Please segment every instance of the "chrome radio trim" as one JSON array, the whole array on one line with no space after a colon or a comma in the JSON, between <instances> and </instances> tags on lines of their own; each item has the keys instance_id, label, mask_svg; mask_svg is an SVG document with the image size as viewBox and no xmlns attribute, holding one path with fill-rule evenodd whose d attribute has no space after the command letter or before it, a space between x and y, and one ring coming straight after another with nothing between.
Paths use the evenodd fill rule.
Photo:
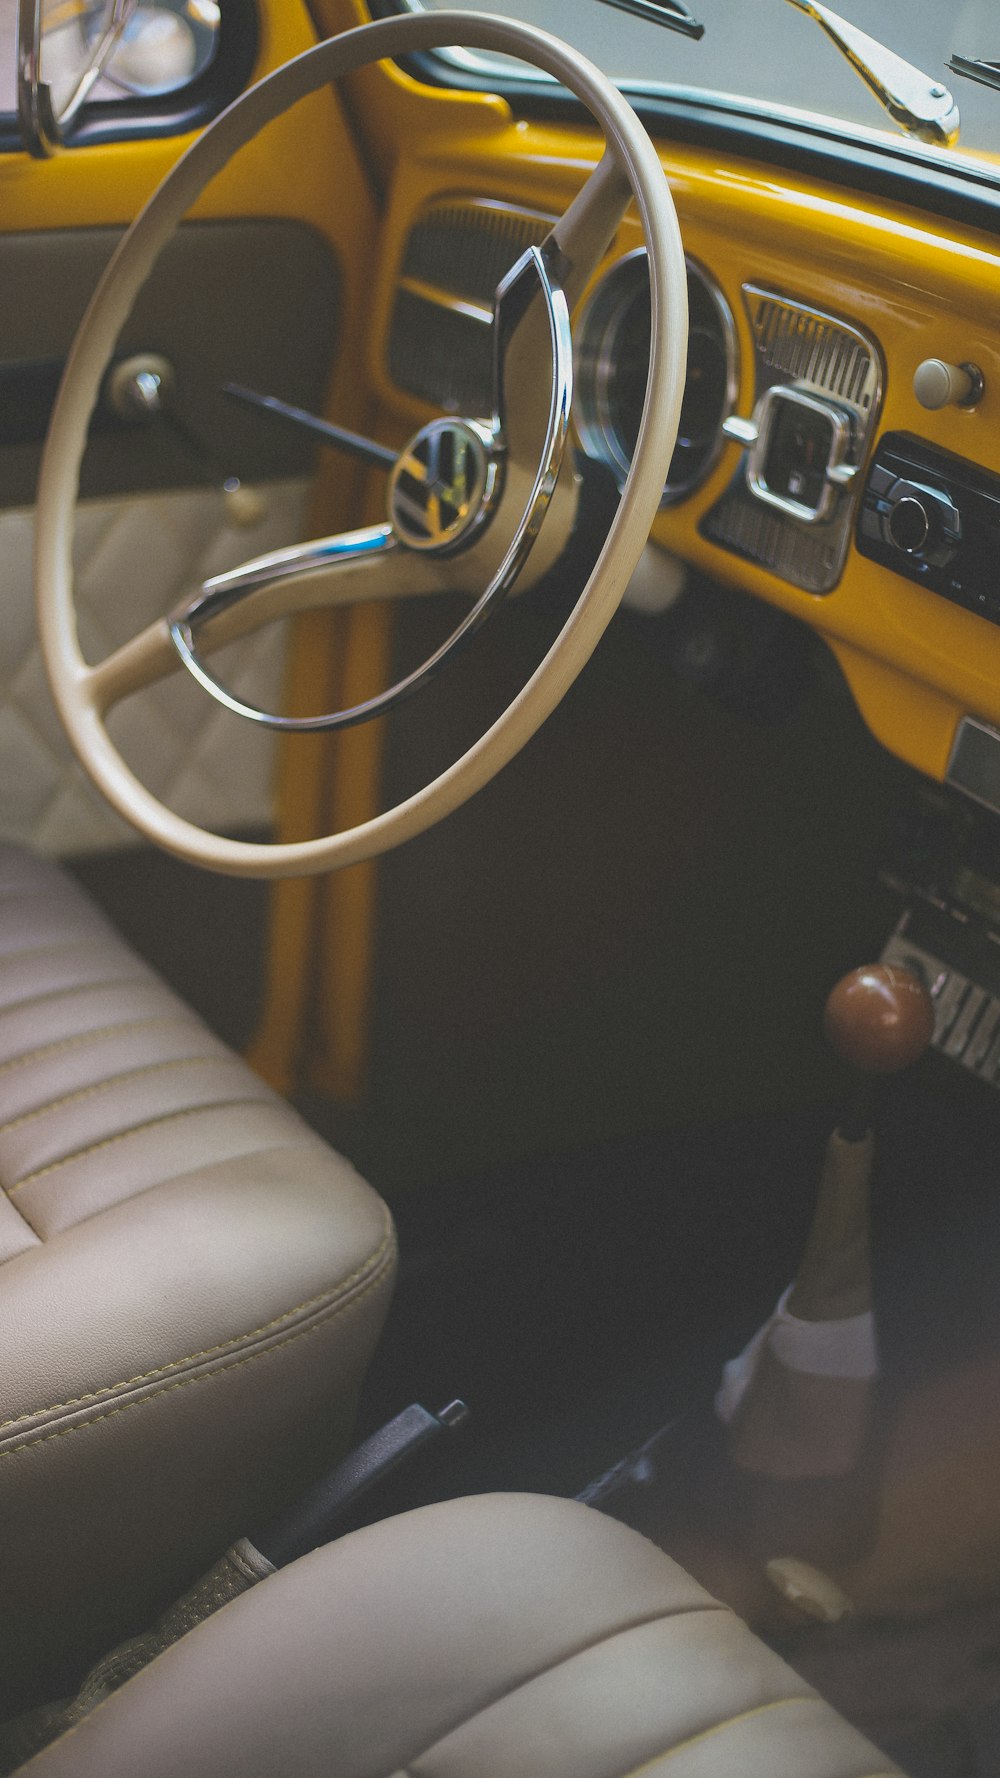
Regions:
<instances>
[{"instance_id":1,"label":"chrome radio trim","mask_svg":"<svg viewBox=\"0 0 1000 1778\"><path fill-rule=\"evenodd\" d=\"M838 490L845 485L845 470L850 481L857 472L857 465L847 461L853 437L852 421L848 415L828 400L809 394L798 385L775 384L768 388L755 410L756 434L750 447L746 469L748 486L756 497L792 518L807 524L822 523L829 515L836 500ZM777 492L768 485L765 475L769 451L781 404L793 405L823 416L831 424L831 444L823 474L823 484L818 504L814 507Z\"/></svg>"}]
</instances>

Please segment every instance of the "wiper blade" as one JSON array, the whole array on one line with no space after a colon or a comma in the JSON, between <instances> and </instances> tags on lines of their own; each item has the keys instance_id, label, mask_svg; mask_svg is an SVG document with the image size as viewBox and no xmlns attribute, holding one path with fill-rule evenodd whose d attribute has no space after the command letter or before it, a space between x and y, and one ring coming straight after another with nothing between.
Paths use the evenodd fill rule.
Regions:
<instances>
[{"instance_id":1,"label":"wiper blade","mask_svg":"<svg viewBox=\"0 0 1000 1778\"><path fill-rule=\"evenodd\" d=\"M705 26L696 20L681 0L599 0L599 3L610 6L643 20L658 24L694 39L703 38Z\"/></svg>"},{"instance_id":2,"label":"wiper blade","mask_svg":"<svg viewBox=\"0 0 1000 1778\"><path fill-rule=\"evenodd\" d=\"M949 61L948 66L951 71L961 76L993 88L1000 88L1000 62L991 62L976 58L966 58L955 54Z\"/></svg>"},{"instance_id":3,"label":"wiper blade","mask_svg":"<svg viewBox=\"0 0 1000 1778\"><path fill-rule=\"evenodd\" d=\"M951 146L957 141L960 127L959 111L949 90L816 0L789 0L792 4L816 21L850 63L891 117L909 134L936 146Z\"/></svg>"}]
</instances>

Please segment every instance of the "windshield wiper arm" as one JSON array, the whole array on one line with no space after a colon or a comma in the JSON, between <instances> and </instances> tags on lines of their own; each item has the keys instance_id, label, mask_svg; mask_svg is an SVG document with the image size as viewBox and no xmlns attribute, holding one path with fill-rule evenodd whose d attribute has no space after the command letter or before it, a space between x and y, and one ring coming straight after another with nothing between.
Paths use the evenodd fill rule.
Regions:
<instances>
[{"instance_id":1,"label":"windshield wiper arm","mask_svg":"<svg viewBox=\"0 0 1000 1778\"><path fill-rule=\"evenodd\" d=\"M1000 62L983 60L978 58L966 58L957 54L952 56L948 64L949 69L960 76L994 88L1000 88Z\"/></svg>"},{"instance_id":2,"label":"windshield wiper arm","mask_svg":"<svg viewBox=\"0 0 1000 1778\"><path fill-rule=\"evenodd\" d=\"M818 23L868 86L888 114L909 134L934 145L951 146L958 139L960 123L959 111L949 90L816 0L789 0L791 4L811 17Z\"/></svg>"},{"instance_id":3,"label":"windshield wiper arm","mask_svg":"<svg viewBox=\"0 0 1000 1778\"><path fill-rule=\"evenodd\" d=\"M598 0L603 4L614 7L640 19L661 25L695 39L700 39L705 33L705 26L696 20L681 0Z\"/></svg>"}]
</instances>

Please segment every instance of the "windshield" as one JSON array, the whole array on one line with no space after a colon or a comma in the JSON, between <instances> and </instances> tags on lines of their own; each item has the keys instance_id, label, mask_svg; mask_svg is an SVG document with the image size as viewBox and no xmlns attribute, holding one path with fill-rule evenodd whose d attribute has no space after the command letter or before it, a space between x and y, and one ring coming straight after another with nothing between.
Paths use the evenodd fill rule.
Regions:
<instances>
[{"instance_id":1,"label":"windshield","mask_svg":"<svg viewBox=\"0 0 1000 1778\"><path fill-rule=\"evenodd\" d=\"M699 41L594 0L476 0L476 10L515 15L565 37L623 86L686 98L707 97L796 113L829 118L860 133L903 141L906 134L893 122L816 21L783 0L689 0L689 11L706 27ZM961 115L960 137L954 149L932 148L930 154L990 156L1000 161L1000 92L961 77L947 68L951 55L992 60L1000 56L1000 0L842 0L834 0L833 11L952 92ZM468 73L487 79L524 71L500 58L456 52L450 59ZM460 0L420 0L421 9L455 10Z\"/></svg>"}]
</instances>

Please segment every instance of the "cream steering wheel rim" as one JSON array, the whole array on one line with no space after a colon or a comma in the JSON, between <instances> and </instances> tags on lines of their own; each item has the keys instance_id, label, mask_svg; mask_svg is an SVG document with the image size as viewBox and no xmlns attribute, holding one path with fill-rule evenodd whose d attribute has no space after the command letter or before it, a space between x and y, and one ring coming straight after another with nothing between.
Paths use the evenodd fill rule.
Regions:
<instances>
[{"instance_id":1,"label":"cream steering wheel rim","mask_svg":"<svg viewBox=\"0 0 1000 1778\"><path fill-rule=\"evenodd\" d=\"M178 161L127 233L96 290L71 351L50 426L40 475L36 527L36 603L41 648L55 703L72 748L89 776L116 810L151 842L184 860L226 874L267 878L324 873L380 854L422 832L460 806L516 755L551 713L583 667L619 604L658 510L677 431L686 367L686 267L671 192L652 143L629 104L597 69L573 49L539 29L485 15L424 13L380 20L319 44L259 83L216 119ZM597 563L560 633L526 684L488 730L439 776L397 805L342 833L296 842L250 844L204 830L169 810L133 776L107 734L102 704L77 640L72 567L74 517L88 424L121 329L163 245L206 184L245 142L302 97L377 60L456 44L528 60L567 85L587 107L605 136L605 186L616 180L637 205L649 259L652 321L648 388L632 466ZM599 183L599 173L590 176L584 193Z\"/></svg>"}]
</instances>

